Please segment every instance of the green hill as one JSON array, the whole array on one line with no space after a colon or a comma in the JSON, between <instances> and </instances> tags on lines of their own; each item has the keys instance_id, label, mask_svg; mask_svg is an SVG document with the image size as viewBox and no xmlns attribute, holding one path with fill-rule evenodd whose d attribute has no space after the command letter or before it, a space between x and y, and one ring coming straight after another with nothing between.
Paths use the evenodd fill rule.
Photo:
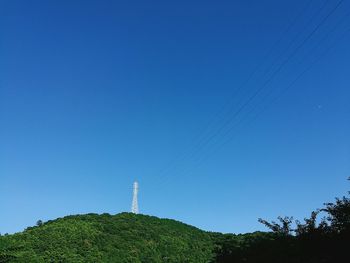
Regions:
<instances>
[{"instance_id":1,"label":"green hill","mask_svg":"<svg viewBox=\"0 0 350 263\"><path fill-rule=\"evenodd\" d=\"M324 208L312 212L310 218L306 218L303 222L297 221L293 222L292 217L278 217L279 222L269 222L262 219L258 220L272 230L272 232L259 232L237 235L206 232L199 229L174 220L160 219L156 217L126 213L114 215L105 214L99 215L93 214L70 216L43 223L39 221L37 226L28 228L23 232L10 235L0 236L0 263L14 262L31 263L81 263L184 263L282 263L326 263L349 262L348 244L350 244L350 198L345 197L336 199L335 203L326 203ZM318 222L317 216L321 212L327 215Z\"/></svg>"},{"instance_id":2,"label":"green hill","mask_svg":"<svg viewBox=\"0 0 350 263\"><path fill-rule=\"evenodd\" d=\"M213 257L213 242L209 234L194 227L172 220L143 215L137 215L129 213L123 213L115 215L104 214L100 215L93 214L70 216L47 222L34 227L27 228L24 232L0 237L0 262L95 262L128 262L132 263L145 262L190 262L199 263L210 262Z\"/></svg>"}]
</instances>

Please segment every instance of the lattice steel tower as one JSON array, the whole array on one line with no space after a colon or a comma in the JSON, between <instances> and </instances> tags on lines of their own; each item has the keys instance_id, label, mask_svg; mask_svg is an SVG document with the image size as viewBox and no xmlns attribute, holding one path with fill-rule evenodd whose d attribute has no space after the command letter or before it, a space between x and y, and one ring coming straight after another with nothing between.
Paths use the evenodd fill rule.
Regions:
<instances>
[{"instance_id":1,"label":"lattice steel tower","mask_svg":"<svg viewBox=\"0 0 350 263\"><path fill-rule=\"evenodd\" d=\"M132 205L131 212L135 214L138 214L139 213L138 204L138 183L136 180L133 184L133 194Z\"/></svg>"}]
</instances>

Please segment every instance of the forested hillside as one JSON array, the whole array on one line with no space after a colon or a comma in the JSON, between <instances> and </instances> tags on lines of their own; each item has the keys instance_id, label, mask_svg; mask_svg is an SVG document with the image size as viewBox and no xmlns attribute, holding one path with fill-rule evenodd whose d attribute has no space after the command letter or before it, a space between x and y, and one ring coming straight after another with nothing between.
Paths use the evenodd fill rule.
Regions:
<instances>
[{"instance_id":1,"label":"forested hillside","mask_svg":"<svg viewBox=\"0 0 350 263\"><path fill-rule=\"evenodd\" d=\"M35 227L30 227L20 233L0 236L0 263L15 262L29 263L33 262L102 263L247 263L264 262L273 263L327 263L350 262L350 257L348 251L350 240L350 198L345 196L336 199L334 203L326 203L323 208L313 211L310 217L300 221L294 221L292 217L279 217L277 222L269 222L262 219L258 220L269 228L272 232L259 232L237 235L206 232L174 220L162 219L150 216L125 213L114 215L105 214L99 215L93 214L70 216L43 223L39 220Z\"/></svg>"},{"instance_id":2,"label":"forested hillside","mask_svg":"<svg viewBox=\"0 0 350 263\"><path fill-rule=\"evenodd\" d=\"M24 232L0 237L0 262L109 262L157 262L161 263L168 262L208 262L213 256L213 242L208 234L194 227L172 220L128 213L122 213L114 216L106 214L99 215L93 214L70 216L41 224L41 221L37 226L26 229Z\"/></svg>"}]
</instances>

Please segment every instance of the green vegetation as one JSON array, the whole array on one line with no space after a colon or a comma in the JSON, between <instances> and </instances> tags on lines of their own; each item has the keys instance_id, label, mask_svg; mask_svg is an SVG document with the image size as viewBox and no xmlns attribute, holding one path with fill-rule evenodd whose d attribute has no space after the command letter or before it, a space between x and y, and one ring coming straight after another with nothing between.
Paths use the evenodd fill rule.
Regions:
<instances>
[{"instance_id":1,"label":"green vegetation","mask_svg":"<svg viewBox=\"0 0 350 263\"><path fill-rule=\"evenodd\" d=\"M0 236L0 263L11 262L36 263L49 262L86 263L90 262L133 263L229 263L252 262L287 263L325 263L348 262L349 258L347 249L350 243L350 199L344 196L333 203L326 203L324 208L312 212L310 218L306 218L303 222L295 221L290 217L278 217L279 222L269 222L262 219L258 220L272 230L271 232L259 232L237 235L205 232L194 227L173 220L156 218L151 216L123 213L116 215L103 214L101 215L93 214L70 216L47 222L38 221L36 226L28 228L23 232L10 235ZM316 218L321 214L325 216L319 220Z\"/></svg>"},{"instance_id":2,"label":"green vegetation","mask_svg":"<svg viewBox=\"0 0 350 263\"><path fill-rule=\"evenodd\" d=\"M129 213L122 213L114 216L107 214L98 215L94 214L71 216L44 223L40 222L37 226L28 228L24 232L0 237L0 262L97 262L157 262L161 263L168 262L207 262L213 256L212 252L213 244L208 234L196 228L173 220L164 219L143 215L136 215Z\"/></svg>"},{"instance_id":3,"label":"green vegetation","mask_svg":"<svg viewBox=\"0 0 350 263\"><path fill-rule=\"evenodd\" d=\"M271 222L261 219L258 220L272 231L268 233L257 233L242 235L222 235L218 234L215 239L216 249L216 258L214 262L227 263L231 262L238 263L242 262L297 263L328 263L349 262L350 258L348 249L350 242L350 197L343 196L342 198L336 198L335 203L326 203L323 208L312 212L310 218L305 218L304 222L294 221L292 217L278 217L278 222L273 221ZM317 217L323 214L322 219Z\"/></svg>"}]
</instances>

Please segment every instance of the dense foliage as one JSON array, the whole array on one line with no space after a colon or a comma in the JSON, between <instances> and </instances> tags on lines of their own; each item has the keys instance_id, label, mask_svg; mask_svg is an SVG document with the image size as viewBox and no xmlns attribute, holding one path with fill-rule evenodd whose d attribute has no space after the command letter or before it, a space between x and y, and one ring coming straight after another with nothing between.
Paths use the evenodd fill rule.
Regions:
<instances>
[{"instance_id":1,"label":"dense foliage","mask_svg":"<svg viewBox=\"0 0 350 263\"><path fill-rule=\"evenodd\" d=\"M326 263L349 262L348 249L350 242L350 198L344 196L336 199L334 203L326 203L323 208L312 212L310 218L305 218L304 222L294 221L292 217L278 217L278 221L269 222L260 218L259 221L269 228L272 232L259 232L237 235L205 232L194 227L172 220L127 213L115 215L104 214L100 215L92 214L72 216L46 222L38 221L37 226L28 228L23 232L11 235L0 236L0 263L11 262L58 262L77 263L81 262L140 263L237 263L245 262L250 263L260 262L279 263ZM317 219L320 214L324 215L322 219Z\"/></svg>"},{"instance_id":2,"label":"dense foliage","mask_svg":"<svg viewBox=\"0 0 350 263\"><path fill-rule=\"evenodd\" d=\"M98 215L94 214L71 216L44 223L38 222L37 226L26 229L24 232L0 237L0 262L85 262L116 262L125 263L151 262L160 263L170 262L207 263L213 257L212 250L213 246L212 241L207 233L191 226L172 220L158 218L149 216L123 213L114 216L107 214Z\"/></svg>"},{"instance_id":3,"label":"dense foliage","mask_svg":"<svg viewBox=\"0 0 350 263\"><path fill-rule=\"evenodd\" d=\"M268 233L257 233L242 235L217 235L215 239L216 243L216 262L225 263L233 262L236 263L244 262L295 263L327 263L350 262L349 250L350 238L350 197L343 196L342 198L336 198L335 203L326 203L323 208L312 212L310 217L304 219L304 222L294 221L292 217L279 217L277 222L273 221L271 222L261 219L258 220L273 232ZM324 214L323 218L318 219L318 216Z\"/></svg>"}]
</instances>

